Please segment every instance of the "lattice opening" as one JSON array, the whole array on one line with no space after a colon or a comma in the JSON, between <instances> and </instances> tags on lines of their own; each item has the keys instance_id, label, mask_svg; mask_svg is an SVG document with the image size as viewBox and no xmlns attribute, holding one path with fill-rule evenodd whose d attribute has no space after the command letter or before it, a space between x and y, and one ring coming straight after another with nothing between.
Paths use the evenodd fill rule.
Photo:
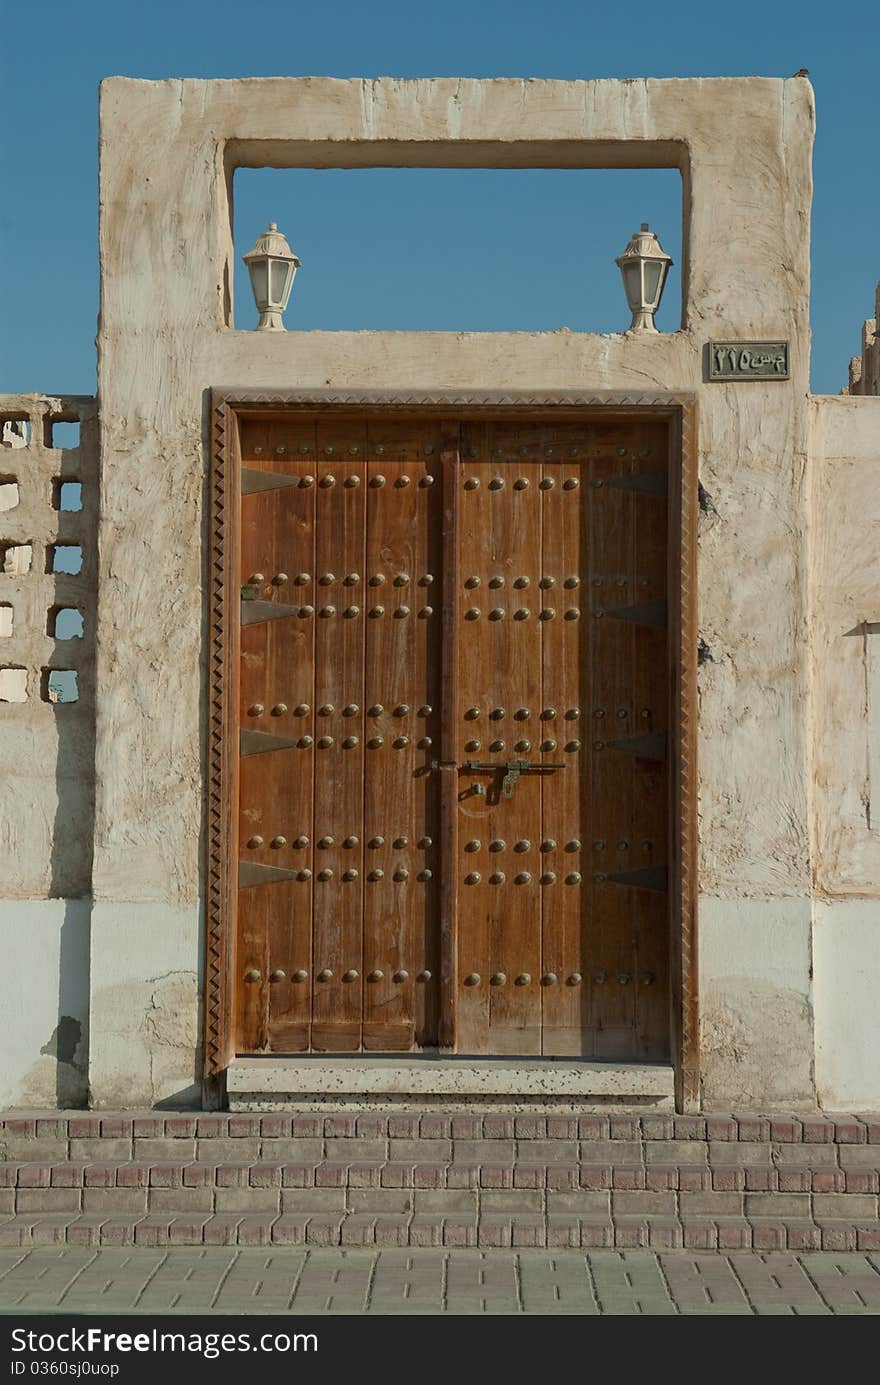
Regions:
<instances>
[{"instance_id":1,"label":"lattice opening","mask_svg":"<svg viewBox=\"0 0 880 1385\"><path fill-rule=\"evenodd\" d=\"M0 702L15 703L21 703L27 701L27 669L17 666L5 666L0 669Z\"/></svg>"},{"instance_id":2,"label":"lattice opening","mask_svg":"<svg viewBox=\"0 0 880 1385\"><path fill-rule=\"evenodd\" d=\"M80 420L56 419L48 419L46 425L46 445L51 447L70 450L78 447L80 440Z\"/></svg>"},{"instance_id":3,"label":"lattice opening","mask_svg":"<svg viewBox=\"0 0 880 1385\"><path fill-rule=\"evenodd\" d=\"M7 638L12 636L14 625L14 611L12 605L8 603L0 603L0 638Z\"/></svg>"},{"instance_id":4,"label":"lattice opening","mask_svg":"<svg viewBox=\"0 0 880 1385\"><path fill-rule=\"evenodd\" d=\"M81 572L83 564L83 551L81 545L71 544L57 544L49 546L48 555L47 571L53 574L75 575Z\"/></svg>"},{"instance_id":5,"label":"lattice opening","mask_svg":"<svg viewBox=\"0 0 880 1385\"><path fill-rule=\"evenodd\" d=\"M33 546L32 542L10 541L0 541L0 570L7 576L18 576L25 575L30 572L33 561Z\"/></svg>"},{"instance_id":6,"label":"lattice opening","mask_svg":"<svg viewBox=\"0 0 880 1385\"><path fill-rule=\"evenodd\" d=\"M49 613L48 628L48 634L57 640L81 639L84 635L84 613L76 607L64 607L60 606L51 608Z\"/></svg>"},{"instance_id":7,"label":"lattice opening","mask_svg":"<svg viewBox=\"0 0 880 1385\"><path fill-rule=\"evenodd\" d=\"M24 447L29 445L31 437L31 426L29 418L25 415L11 414L0 415L0 445L11 449Z\"/></svg>"},{"instance_id":8,"label":"lattice opening","mask_svg":"<svg viewBox=\"0 0 880 1385\"><path fill-rule=\"evenodd\" d=\"M79 700L78 675L77 670L65 669L43 669L42 692L43 700L53 704L62 704L73 703Z\"/></svg>"},{"instance_id":9,"label":"lattice opening","mask_svg":"<svg viewBox=\"0 0 880 1385\"><path fill-rule=\"evenodd\" d=\"M8 511L17 507L20 501L19 487L17 478L10 476L0 476L0 512Z\"/></svg>"},{"instance_id":10,"label":"lattice opening","mask_svg":"<svg viewBox=\"0 0 880 1385\"><path fill-rule=\"evenodd\" d=\"M53 509L64 512L78 512L82 510L82 483L76 480L64 480L56 479L53 484Z\"/></svg>"}]
</instances>

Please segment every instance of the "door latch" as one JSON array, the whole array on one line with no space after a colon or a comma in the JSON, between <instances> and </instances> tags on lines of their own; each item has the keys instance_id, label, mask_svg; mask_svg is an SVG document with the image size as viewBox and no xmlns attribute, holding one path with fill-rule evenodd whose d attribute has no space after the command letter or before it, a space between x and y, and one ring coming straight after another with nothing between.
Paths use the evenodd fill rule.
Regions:
<instances>
[{"instance_id":1,"label":"door latch","mask_svg":"<svg viewBox=\"0 0 880 1385\"><path fill-rule=\"evenodd\" d=\"M460 766L463 771L490 773L494 775L501 775L500 796L505 799L512 799L517 781L522 774L540 774L565 768L564 763L535 763L524 760L517 760L509 762L489 763L466 761Z\"/></svg>"}]
</instances>

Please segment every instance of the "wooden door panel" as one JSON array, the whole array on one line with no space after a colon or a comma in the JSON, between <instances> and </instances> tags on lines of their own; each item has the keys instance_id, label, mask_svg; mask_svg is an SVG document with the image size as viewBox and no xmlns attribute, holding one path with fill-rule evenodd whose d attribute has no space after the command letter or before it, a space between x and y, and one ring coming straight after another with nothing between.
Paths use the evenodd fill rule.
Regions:
<instances>
[{"instance_id":1,"label":"wooden door panel","mask_svg":"<svg viewBox=\"0 0 880 1385\"><path fill-rule=\"evenodd\" d=\"M663 1059L669 1050L668 763L666 425L647 420L452 422L339 416L253 419L242 430L240 861L236 1020L241 1051L408 1051L451 1040L458 1053ZM455 953L441 1013L441 938L453 930ZM504 773L514 761L526 766L503 794ZM452 805L444 826L439 813L442 783Z\"/></svg>"}]
</instances>

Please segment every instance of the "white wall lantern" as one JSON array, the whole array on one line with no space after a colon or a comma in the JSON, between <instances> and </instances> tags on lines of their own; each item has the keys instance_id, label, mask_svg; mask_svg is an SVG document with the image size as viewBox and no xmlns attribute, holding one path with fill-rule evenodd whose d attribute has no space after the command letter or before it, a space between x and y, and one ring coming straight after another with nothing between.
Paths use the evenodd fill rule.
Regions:
<instances>
[{"instance_id":1,"label":"white wall lantern","mask_svg":"<svg viewBox=\"0 0 880 1385\"><path fill-rule=\"evenodd\" d=\"M282 316L288 302L296 271L301 265L299 258L292 252L284 235L278 231L276 223L270 223L268 230L259 237L251 250L242 257L248 269L256 305L260 315L257 330L285 331Z\"/></svg>"},{"instance_id":2,"label":"white wall lantern","mask_svg":"<svg viewBox=\"0 0 880 1385\"><path fill-rule=\"evenodd\" d=\"M628 332L657 332L653 317L659 308L669 268L674 262L663 250L655 234L650 231L647 223L642 223L640 231L634 234L623 253L615 261L620 268L628 303L633 316Z\"/></svg>"}]
</instances>

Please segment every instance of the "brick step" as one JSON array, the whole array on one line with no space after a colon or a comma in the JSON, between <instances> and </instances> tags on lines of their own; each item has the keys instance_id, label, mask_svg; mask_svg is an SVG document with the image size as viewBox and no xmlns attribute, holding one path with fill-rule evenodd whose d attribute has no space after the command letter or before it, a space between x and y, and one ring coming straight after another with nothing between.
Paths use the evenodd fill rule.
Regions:
<instances>
[{"instance_id":1,"label":"brick step","mask_svg":"<svg viewBox=\"0 0 880 1385\"><path fill-rule=\"evenodd\" d=\"M781 1218L877 1222L880 1215L880 1170L876 1168L821 1168L725 1166L602 1166L583 1164L480 1165L453 1161L447 1164L377 1163L251 1164L175 1163L66 1164L10 1163L0 1166L0 1216L193 1214L334 1215L486 1215L535 1216L568 1215L607 1218L647 1216L685 1220L692 1217Z\"/></svg>"},{"instance_id":2,"label":"brick step","mask_svg":"<svg viewBox=\"0 0 880 1385\"><path fill-rule=\"evenodd\" d=\"M843 1218L707 1216L675 1217L659 1215L581 1215L571 1212L541 1214L488 1212L481 1215L461 1213L352 1213L326 1212L254 1213L48 1214L23 1215L0 1220L0 1246L24 1246L53 1244L162 1246L167 1245L247 1245L513 1247L651 1248L869 1251L880 1250L880 1223Z\"/></svg>"},{"instance_id":3,"label":"brick step","mask_svg":"<svg viewBox=\"0 0 880 1385\"><path fill-rule=\"evenodd\" d=\"M389 1140L393 1139L464 1140L547 1140L728 1142L802 1144L880 1144L880 1113L763 1114L759 1113L702 1116L665 1114L557 1115L550 1116L458 1113L440 1112L350 1114L346 1113L165 1113L156 1111L111 1113L67 1112L11 1112L0 1115L0 1145L21 1142L71 1142L85 1140L131 1141L137 1139L199 1140L216 1139L248 1140L306 1138Z\"/></svg>"},{"instance_id":4,"label":"brick step","mask_svg":"<svg viewBox=\"0 0 880 1385\"><path fill-rule=\"evenodd\" d=\"M93 1163L71 1161L50 1164L33 1161L0 1163L0 1213L13 1210L10 1204L20 1191L91 1191L104 1189L159 1190L249 1189L253 1192L300 1189L457 1190L569 1191L610 1192L758 1194L776 1193L863 1196L880 1194L880 1150L871 1149L871 1164L846 1165L810 1164L807 1150L802 1152L802 1164L731 1164L710 1148L706 1163L648 1164L577 1162L533 1162L524 1156L504 1163L478 1164L465 1157L441 1163L350 1160L303 1163L184 1161Z\"/></svg>"}]
</instances>

